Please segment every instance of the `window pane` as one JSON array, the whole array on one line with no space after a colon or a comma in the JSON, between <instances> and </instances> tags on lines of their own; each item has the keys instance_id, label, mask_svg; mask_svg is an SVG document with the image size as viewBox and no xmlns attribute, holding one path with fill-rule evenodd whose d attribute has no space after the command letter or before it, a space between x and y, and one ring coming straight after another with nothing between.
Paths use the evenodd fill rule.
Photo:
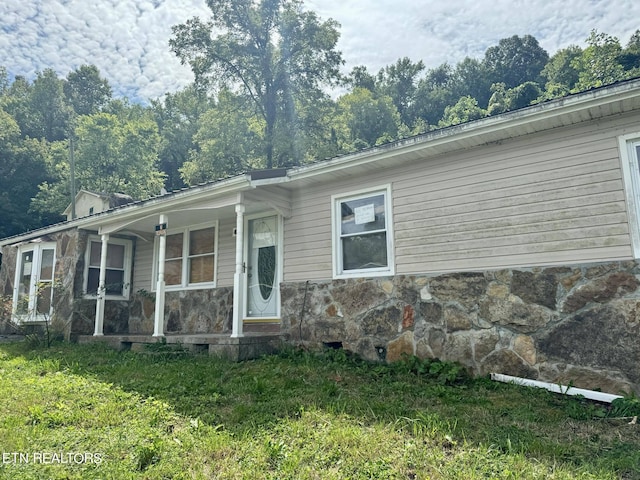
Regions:
<instances>
[{"instance_id":1,"label":"window pane","mask_svg":"<svg viewBox=\"0 0 640 480\"><path fill-rule=\"evenodd\" d=\"M21 271L20 290L21 293L28 293L30 286L33 267L33 251L22 252L21 264L22 272Z\"/></svg>"},{"instance_id":2,"label":"window pane","mask_svg":"<svg viewBox=\"0 0 640 480\"><path fill-rule=\"evenodd\" d=\"M89 268L88 270L87 293L95 295L97 291L99 284L99 268Z\"/></svg>"},{"instance_id":3,"label":"window pane","mask_svg":"<svg viewBox=\"0 0 640 480\"><path fill-rule=\"evenodd\" d=\"M49 314L51 309L51 304L52 290L50 282L38 284L37 299L36 314Z\"/></svg>"},{"instance_id":4,"label":"window pane","mask_svg":"<svg viewBox=\"0 0 640 480\"><path fill-rule=\"evenodd\" d=\"M359 235L342 238L343 260L343 271L388 267L386 232L380 232L364 235Z\"/></svg>"},{"instance_id":5,"label":"window pane","mask_svg":"<svg viewBox=\"0 0 640 480\"><path fill-rule=\"evenodd\" d=\"M53 280L54 249L44 249L41 254L40 276L40 280Z\"/></svg>"},{"instance_id":6,"label":"window pane","mask_svg":"<svg viewBox=\"0 0 640 480\"><path fill-rule=\"evenodd\" d=\"M175 260L169 260L165 262L165 285L180 285L182 282L182 259Z\"/></svg>"},{"instance_id":7,"label":"window pane","mask_svg":"<svg viewBox=\"0 0 640 480\"><path fill-rule=\"evenodd\" d=\"M107 252L107 268L113 268L124 269L125 246L118 244L109 244Z\"/></svg>"},{"instance_id":8,"label":"window pane","mask_svg":"<svg viewBox=\"0 0 640 480\"><path fill-rule=\"evenodd\" d=\"M179 234L167 235L166 240L166 252L165 257L170 259L181 258L183 254L182 245L183 233L177 233Z\"/></svg>"},{"instance_id":9,"label":"window pane","mask_svg":"<svg viewBox=\"0 0 640 480\"><path fill-rule=\"evenodd\" d=\"M90 244L90 255L89 266L100 267L101 249L101 242L91 241Z\"/></svg>"},{"instance_id":10,"label":"window pane","mask_svg":"<svg viewBox=\"0 0 640 480\"><path fill-rule=\"evenodd\" d=\"M18 301L16 305L17 314L27 314L29 310L29 299L33 266L33 251L26 251L21 254L21 259L20 266L21 270L20 275L20 282L18 288Z\"/></svg>"},{"instance_id":11,"label":"window pane","mask_svg":"<svg viewBox=\"0 0 640 480\"><path fill-rule=\"evenodd\" d=\"M204 229L190 231L190 247L189 254L192 255L205 254L214 252L214 227Z\"/></svg>"},{"instance_id":12,"label":"window pane","mask_svg":"<svg viewBox=\"0 0 640 480\"><path fill-rule=\"evenodd\" d=\"M362 198L354 200L344 201L340 203L341 211L341 234L349 234L365 232L375 230L384 230L386 227L385 213L384 194Z\"/></svg>"},{"instance_id":13,"label":"window pane","mask_svg":"<svg viewBox=\"0 0 640 480\"><path fill-rule=\"evenodd\" d=\"M264 300L268 300L270 298L274 285L276 274L276 246L267 246L259 248L258 253L258 263L257 261L259 287L261 295Z\"/></svg>"},{"instance_id":14,"label":"window pane","mask_svg":"<svg viewBox=\"0 0 640 480\"><path fill-rule=\"evenodd\" d=\"M106 294L111 295L123 295L124 271L120 270L106 270L105 284Z\"/></svg>"},{"instance_id":15,"label":"window pane","mask_svg":"<svg viewBox=\"0 0 640 480\"><path fill-rule=\"evenodd\" d=\"M192 258L189 261L189 268L190 272L189 277L189 283L195 283L212 282L214 279L214 255L207 255L209 256L204 256Z\"/></svg>"}]
</instances>

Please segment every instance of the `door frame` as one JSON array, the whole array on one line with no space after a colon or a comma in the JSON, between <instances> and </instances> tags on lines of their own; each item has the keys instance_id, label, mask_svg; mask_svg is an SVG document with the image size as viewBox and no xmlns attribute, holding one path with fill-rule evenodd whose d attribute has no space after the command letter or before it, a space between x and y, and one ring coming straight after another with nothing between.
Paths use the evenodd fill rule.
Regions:
<instances>
[{"instance_id":1,"label":"door frame","mask_svg":"<svg viewBox=\"0 0 640 480\"><path fill-rule=\"evenodd\" d=\"M244 224L243 255L245 267L248 267L250 251L249 250L249 221L267 217L276 217L277 235L277 243L276 254L277 258L276 277L276 285L274 285L276 297L276 315L267 317L248 317L249 292L248 271L245 271L244 292L244 302L242 316L244 322L254 322L258 323L269 320L281 320L281 307L280 286L283 276L283 239L284 241L283 228L284 225L283 218L278 212L272 211L258 213L244 216Z\"/></svg>"}]
</instances>

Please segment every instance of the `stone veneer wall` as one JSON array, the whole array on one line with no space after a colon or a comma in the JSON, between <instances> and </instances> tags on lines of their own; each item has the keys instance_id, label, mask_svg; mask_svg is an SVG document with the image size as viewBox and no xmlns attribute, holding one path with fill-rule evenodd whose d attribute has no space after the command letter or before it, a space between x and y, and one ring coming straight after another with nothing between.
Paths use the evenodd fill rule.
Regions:
<instances>
[{"instance_id":1,"label":"stone veneer wall","mask_svg":"<svg viewBox=\"0 0 640 480\"><path fill-rule=\"evenodd\" d=\"M202 290L192 290L166 293L164 334L231 333L232 287ZM105 307L104 334L136 334L151 335L154 330L155 294L143 291L133 293L129 301L106 300ZM76 300L76 312L77 320L74 325L74 334L92 334L94 330L96 300Z\"/></svg>"},{"instance_id":2,"label":"stone veneer wall","mask_svg":"<svg viewBox=\"0 0 640 480\"><path fill-rule=\"evenodd\" d=\"M222 287L213 289L190 290L175 292L167 292L165 302L165 333L172 334L227 333L231 332L233 297L233 289L229 287ZM128 324L128 333L135 334L152 334L154 329L155 294L146 292L137 292L132 297L129 313Z\"/></svg>"},{"instance_id":3,"label":"stone veneer wall","mask_svg":"<svg viewBox=\"0 0 640 480\"><path fill-rule=\"evenodd\" d=\"M437 276L398 276L391 278L340 280L311 283L286 283L281 285L283 328L292 341L315 347L335 342L367 359L393 361L401 359L403 354L461 362L474 374L501 373L616 393L633 390L640 395L640 269L637 263L631 261L563 267L520 269L448 274Z\"/></svg>"}]
</instances>

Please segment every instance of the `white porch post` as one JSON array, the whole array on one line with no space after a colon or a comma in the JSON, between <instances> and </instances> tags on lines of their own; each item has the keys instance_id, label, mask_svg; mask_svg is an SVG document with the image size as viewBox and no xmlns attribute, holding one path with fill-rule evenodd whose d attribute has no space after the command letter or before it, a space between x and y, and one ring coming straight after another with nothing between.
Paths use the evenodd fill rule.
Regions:
<instances>
[{"instance_id":1,"label":"white porch post","mask_svg":"<svg viewBox=\"0 0 640 480\"><path fill-rule=\"evenodd\" d=\"M101 234L101 255L100 260L99 281L97 293L96 308L95 325L94 336L102 336L103 334L104 315L105 305L106 287L105 283L106 279L106 270L109 234Z\"/></svg>"},{"instance_id":2,"label":"white porch post","mask_svg":"<svg viewBox=\"0 0 640 480\"><path fill-rule=\"evenodd\" d=\"M242 203L235 206L236 216L236 267L234 277L233 304L233 309L232 332L231 337L243 337L243 332L244 293L244 283L245 267L243 259L244 255L244 217L245 207Z\"/></svg>"},{"instance_id":3,"label":"white porch post","mask_svg":"<svg viewBox=\"0 0 640 480\"><path fill-rule=\"evenodd\" d=\"M166 234L162 234L159 238L158 272L158 276L156 288L156 293L154 319L154 337L160 337L164 336L164 317L165 295L165 268L166 246ZM161 213L159 220L160 225L168 223L167 215Z\"/></svg>"}]
</instances>

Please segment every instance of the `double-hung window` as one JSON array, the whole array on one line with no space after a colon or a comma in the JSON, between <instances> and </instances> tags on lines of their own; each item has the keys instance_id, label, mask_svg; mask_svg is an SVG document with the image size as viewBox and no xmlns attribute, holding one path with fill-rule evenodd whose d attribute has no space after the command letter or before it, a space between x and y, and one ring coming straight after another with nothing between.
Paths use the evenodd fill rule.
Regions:
<instances>
[{"instance_id":1,"label":"double-hung window","mask_svg":"<svg viewBox=\"0 0 640 480\"><path fill-rule=\"evenodd\" d=\"M55 263L55 243L41 243L37 244L28 244L19 248L16 268L15 287L13 299L13 315L18 322L41 321L48 321L52 312Z\"/></svg>"},{"instance_id":2,"label":"double-hung window","mask_svg":"<svg viewBox=\"0 0 640 480\"><path fill-rule=\"evenodd\" d=\"M634 258L640 258L640 133L619 136L619 145L626 196L629 219L629 224Z\"/></svg>"},{"instance_id":3,"label":"double-hung window","mask_svg":"<svg viewBox=\"0 0 640 480\"><path fill-rule=\"evenodd\" d=\"M390 186L375 189L333 196L333 261L334 277L339 278L390 275L394 274L393 243L393 238L391 212L391 195Z\"/></svg>"},{"instance_id":4,"label":"double-hung window","mask_svg":"<svg viewBox=\"0 0 640 480\"><path fill-rule=\"evenodd\" d=\"M132 241L125 239L109 238L107 248L105 287L106 299L129 299L132 257ZM90 235L85 257L84 288L85 294L90 297L96 297L99 285L100 267L102 245L101 238Z\"/></svg>"},{"instance_id":5,"label":"double-hung window","mask_svg":"<svg viewBox=\"0 0 640 480\"><path fill-rule=\"evenodd\" d=\"M216 277L217 249L217 229L215 225L193 227L168 233L166 237L165 266L165 282L167 289L198 288L215 286Z\"/></svg>"}]
</instances>

